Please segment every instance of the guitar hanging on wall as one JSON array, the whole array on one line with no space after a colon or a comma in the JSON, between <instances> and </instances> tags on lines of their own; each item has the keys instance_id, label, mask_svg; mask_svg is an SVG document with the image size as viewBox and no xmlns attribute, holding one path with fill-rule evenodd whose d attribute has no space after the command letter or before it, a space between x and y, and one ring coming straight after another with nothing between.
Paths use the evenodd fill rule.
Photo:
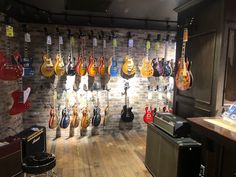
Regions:
<instances>
[{"instance_id":1,"label":"guitar hanging on wall","mask_svg":"<svg viewBox=\"0 0 236 177\"><path fill-rule=\"evenodd\" d=\"M159 63L158 54L158 50L160 46L161 35L159 34L158 34L156 39L154 47L155 49L155 58L152 59L153 75L154 77L158 77L162 75L162 72L159 72Z\"/></svg>"},{"instance_id":2,"label":"guitar hanging on wall","mask_svg":"<svg viewBox=\"0 0 236 177\"><path fill-rule=\"evenodd\" d=\"M117 40L113 31L112 36L112 46L113 54L111 58L110 59L108 67L108 74L112 77L117 77L119 73L119 69L117 65L117 61L116 57L115 53L116 55Z\"/></svg>"},{"instance_id":3,"label":"guitar hanging on wall","mask_svg":"<svg viewBox=\"0 0 236 177\"><path fill-rule=\"evenodd\" d=\"M82 112L81 125L82 128L85 129L89 126L91 120L90 119L88 115L89 114L88 105L88 101L87 94L88 90L86 85L84 85L84 88L83 88L86 93L86 105Z\"/></svg>"},{"instance_id":4,"label":"guitar hanging on wall","mask_svg":"<svg viewBox=\"0 0 236 177\"><path fill-rule=\"evenodd\" d=\"M74 76L75 74L75 59L73 55L73 48L75 41L74 37L71 33L71 31L72 30L68 29L68 35L70 46L70 55L69 53L66 67L66 74L70 76Z\"/></svg>"},{"instance_id":5,"label":"guitar hanging on wall","mask_svg":"<svg viewBox=\"0 0 236 177\"><path fill-rule=\"evenodd\" d=\"M140 67L140 72L143 77L149 77L153 76L154 69L153 69L152 65L152 61L149 60L149 52L151 44L150 39L150 33L147 38L146 45L146 57L143 58L142 63L143 61L141 68Z\"/></svg>"},{"instance_id":6,"label":"guitar hanging on wall","mask_svg":"<svg viewBox=\"0 0 236 177\"><path fill-rule=\"evenodd\" d=\"M96 35L95 37L92 30L91 34L92 38L92 47L93 45L92 49L89 59L89 64L87 70L89 71L87 71L89 76L91 77L95 77L96 73L97 75L96 65L96 61L94 55L94 48L97 47L97 40Z\"/></svg>"},{"instance_id":7,"label":"guitar hanging on wall","mask_svg":"<svg viewBox=\"0 0 236 177\"><path fill-rule=\"evenodd\" d=\"M66 100L66 104L63 110L62 111L62 116L60 122L60 128L66 129L69 125L70 123L70 112L68 108L68 100L69 102L68 97L67 95L66 98L67 96Z\"/></svg>"},{"instance_id":8,"label":"guitar hanging on wall","mask_svg":"<svg viewBox=\"0 0 236 177\"><path fill-rule=\"evenodd\" d=\"M63 38L59 31L58 27L56 30L58 35L58 52L56 56L56 61L54 66L54 70L56 74L56 75L61 76L65 74L65 66L62 55L61 50L61 45L63 45Z\"/></svg>"},{"instance_id":9,"label":"guitar hanging on wall","mask_svg":"<svg viewBox=\"0 0 236 177\"><path fill-rule=\"evenodd\" d=\"M123 66L122 64L122 69L121 76L126 79L129 79L134 77L136 71L136 67L133 61L132 55L132 51L134 44L134 42L131 36L131 34L132 33L128 32L128 54L125 56Z\"/></svg>"},{"instance_id":10,"label":"guitar hanging on wall","mask_svg":"<svg viewBox=\"0 0 236 177\"><path fill-rule=\"evenodd\" d=\"M4 55L0 58L1 59L0 64L1 62L0 69L0 78L1 80L5 80L9 81L16 80L20 78L22 78L23 72L23 68L21 64L19 62L20 57L18 52L14 53L18 55L12 56L10 48L11 47L10 42L10 38L13 38L14 36L14 30L13 26L7 25L6 26L6 38L7 53L7 57L9 61L6 61L6 59ZM6 23L9 24L9 22Z\"/></svg>"},{"instance_id":11,"label":"guitar hanging on wall","mask_svg":"<svg viewBox=\"0 0 236 177\"><path fill-rule=\"evenodd\" d=\"M93 109L93 110L92 125L96 127L99 126L99 125L101 121L101 113L100 115L101 109L99 107L98 91L98 90L95 86L96 91L97 95L96 93L97 101L97 102Z\"/></svg>"},{"instance_id":12,"label":"guitar hanging on wall","mask_svg":"<svg viewBox=\"0 0 236 177\"><path fill-rule=\"evenodd\" d=\"M26 25L23 25L23 31L25 32L24 37L24 56L25 57L21 58L20 63L23 67L23 77L26 77L33 76L35 72L34 68L32 67L33 59L34 58L29 57L28 53L28 49L29 49L28 45L31 41L31 37L30 34L27 30L27 29Z\"/></svg>"},{"instance_id":13,"label":"guitar hanging on wall","mask_svg":"<svg viewBox=\"0 0 236 177\"><path fill-rule=\"evenodd\" d=\"M49 50L51 49L49 49L52 44L52 40L50 35L49 34L46 27L45 29L44 27L44 29L46 36L46 53L43 55L42 60L43 58L43 62L40 68L40 70L43 76L48 77L52 77L54 74L54 69L52 59L50 57Z\"/></svg>"},{"instance_id":14,"label":"guitar hanging on wall","mask_svg":"<svg viewBox=\"0 0 236 177\"><path fill-rule=\"evenodd\" d=\"M49 128L51 129L55 129L58 125L58 114L55 107L56 107L57 92L56 91L54 87L53 102L53 106L51 106L50 113L50 117L48 123Z\"/></svg>"},{"instance_id":15,"label":"guitar hanging on wall","mask_svg":"<svg viewBox=\"0 0 236 177\"><path fill-rule=\"evenodd\" d=\"M104 55L105 56L104 52L105 54L106 44L106 39L103 31L101 32L102 34L102 45L103 43L102 50L102 57L101 55L99 59L98 70L98 74L102 77L104 77L106 73L105 59Z\"/></svg>"},{"instance_id":16,"label":"guitar hanging on wall","mask_svg":"<svg viewBox=\"0 0 236 177\"><path fill-rule=\"evenodd\" d=\"M123 120L125 122L132 122L134 118L134 115L132 111L132 107L129 107L129 99L127 95L127 90L129 87L129 83L127 82L126 81L124 89L125 93L124 91L125 99L125 105L124 105L122 110L121 113L121 120Z\"/></svg>"},{"instance_id":17,"label":"guitar hanging on wall","mask_svg":"<svg viewBox=\"0 0 236 177\"><path fill-rule=\"evenodd\" d=\"M170 76L171 76L172 72L172 69L169 63L169 61L167 61L167 56L169 40L169 34L167 34L166 37L165 41L165 45L164 58L162 59L163 69L163 75L167 77Z\"/></svg>"},{"instance_id":18,"label":"guitar hanging on wall","mask_svg":"<svg viewBox=\"0 0 236 177\"><path fill-rule=\"evenodd\" d=\"M184 30L183 37L183 41L181 57L178 62L178 68L175 79L176 86L179 90L184 91L190 88L191 81L190 74L187 68L189 68L188 67L185 61L185 54L186 44L188 40L188 30L186 27Z\"/></svg>"}]
</instances>

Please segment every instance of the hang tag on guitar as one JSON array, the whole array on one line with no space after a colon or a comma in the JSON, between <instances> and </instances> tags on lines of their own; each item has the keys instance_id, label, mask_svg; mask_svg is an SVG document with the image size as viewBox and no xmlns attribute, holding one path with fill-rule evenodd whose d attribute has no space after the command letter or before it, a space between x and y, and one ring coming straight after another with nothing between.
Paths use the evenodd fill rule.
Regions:
<instances>
[{"instance_id":1,"label":"hang tag on guitar","mask_svg":"<svg viewBox=\"0 0 236 177\"><path fill-rule=\"evenodd\" d=\"M97 38L95 36L93 39L93 47L97 47Z\"/></svg>"},{"instance_id":2,"label":"hang tag on guitar","mask_svg":"<svg viewBox=\"0 0 236 177\"><path fill-rule=\"evenodd\" d=\"M117 47L117 40L115 39L112 40L112 45L113 47Z\"/></svg>"},{"instance_id":3,"label":"hang tag on guitar","mask_svg":"<svg viewBox=\"0 0 236 177\"><path fill-rule=\"evenodd\" d=\"M61 36L59 36L59 44L62 45L63 45L63 37Z\"/></svg>"},{"instance_id":4,"label":"hang tag on guitar","mask_svg":"<svg viewBox=\"0 0 236 177\"><path fill-rule=\"evenodd\" d=\"M103 39L103 47L105 50L106 46L106 41L107 40Z\"/></svg>"},{"instance_id":5,"label":"hang tag on guitar","mask_svg":"<svg viewBox=\"0 0 236 177\"><path fill-rule=\"evenodd\" d=\"M133 47L134 43L133 39L129 39L128 43L128 47Z\"/></svg>"},{"instance_id":6,"label":"hang tag on guitar","mask_svg":"<svg viewBox=\"0 0 236 177\"><path fill-rule=\"evenodd\" d=\"M14 30L12 26L8 25L6 27L6 36L9 37L14 37Z\"/></svg>"},{"instance_id":7,"label":"hang tag on guitar","mask_svg":"<svg viewBox=\"0 0 236 177\"><path fill-rule=\"evenodd\" d=\"M70 39L70 44L73 45L74 45L75 41L74 37L72 36Z\"/></svg>"},{"instance_id":8,"label":"hang tag on guitar","mask_svg":"<svg viewBox=\"0 0 236 177\"><path fill-rule=\"evenodd\" d=\"M50 37L48 34L47 39L47 45L51 45L52 43L51 35Z\"/></svg>"},{"instance_id":9,"label":"hang tag on guitar","mask_svg":"<svg viewBox=\"0 0 236 177\"><path fill-rule=\"evenodd\" d=\"M158 49L160 46L159 42L155 42L155 47L154 45L155 50L159 50Z\"/></svg>"},{"instance_id":10,"label":"hang tag on guitar","mask_svg":"<svg viewBox=\"0 0 236 177\"><path fill-rule=\"evenodd\" d=\"M31 37L29 33L25 33L25 37L24 35L25 39L25 42L30 43L31 41Z\"/></svg>"}]
</instances>

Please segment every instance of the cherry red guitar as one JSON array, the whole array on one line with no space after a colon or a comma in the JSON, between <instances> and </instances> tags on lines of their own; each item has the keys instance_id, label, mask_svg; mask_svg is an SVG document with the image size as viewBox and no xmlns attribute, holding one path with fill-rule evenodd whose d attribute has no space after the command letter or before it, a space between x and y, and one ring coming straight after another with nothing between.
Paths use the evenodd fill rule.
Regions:
<instances>
[{"instance_id":1,"label":"cherry red guitar","mask_svg":"<svg viewBox=\"0 0 236 177\"><path fill-rule=\"evenodd\" d=\"M25 112L26 111L31 107L31 105L28 99L29 93L30 95L31 88L28 87L25 91L17 90L13 92L12 92L11 96L12 95L14 102L10 110L9 109L9 114L12 115L14 115Z\"/></svg>"},{"instance_id":2,"label":"cherry red guitar","mask_svg":"<svg viewBox=\"0 0 236 177\"><path fill-rule=\"evenodd\" d=\"M143 119L145 123L149 123L153 122L154 115L154 111L151 106L149 111L149 107L147 105L145 108L145 113L143 117Z\"/></svg>"}]
</instances>

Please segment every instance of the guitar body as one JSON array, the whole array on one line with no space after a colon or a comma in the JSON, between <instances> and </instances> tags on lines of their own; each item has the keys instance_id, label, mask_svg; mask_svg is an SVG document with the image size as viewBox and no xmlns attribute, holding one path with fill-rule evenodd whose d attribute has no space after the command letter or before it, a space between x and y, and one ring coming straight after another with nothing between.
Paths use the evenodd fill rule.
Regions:
<instances>
[{"instance_id":1,"label":"guitar body","mask_svg":"<svg viewBox=\"0 0 236 177\"><path fill-rule=\"evenodd\" d=\"M124 64L122 66L122 71L125 75L129 76L133 76L135 74L136 70L136 66L135 66L132 58L128 55L126 55L124 60Z\"/></svg>"},{"instance_id":2,"label":"guitar body","mask_svg":"<svg viewBox=\"0 0 236 177\"><path fill-rule=\"evenodd\" d=\"M63 128L64 129L68 127L70 123L70 119L69 112L67 109L68 108L64 108L62 111L62 117L60 121L60 128Z\"/></svg>"},{"instance_id":3,"label":"guitar body","mask_svg":"<svg viewBox=\"0 0 236 177\"><path fill-rule=\"evenodd\" d=\"M127 107L127 105L124 105L122 110L121 113L121 119L125 122L132 122L134 118L134 115L132 111L132 107Z\"/></svg>"},{"instance_id":4,"label":"guitar body","mask_svg":"<svg viewBox=\"0 0 236 177\"><path fill-rule=\"evenodd\" d=\"M94 77L95 77L97 71L96 70L95 64L95 60L93 56L90 56L89 60L89 64L87 70L89 76Z\"/></svg>"},{"instance_id":5,"label":"guitar body","mask_svg":"<svg viewBox=\"0 0 236 177\"><path fill-rule=\"evenodd\" d=\"M168 61L163 61L163 75L167 77L170 76L171 76L172 72L172 70L171 66L170 66Z\"/></svg>"},{"instance_id":6,"label":"guitar body","mask_svg":"<svg viewBox=\"0 0 236 177\"><path fill-rule=\"evenodd\" d=\"M93 113L92 121L92 125L96 127L100 125L101 120L100 109L98 106L94 106Z\"/></svg>"},{"instance_id":7,"label":"guitar body","mask_svg":"<svg viewBox=\"0 0 236 177\"><path fill-rule=\"evenodd\" d=\"M56 57L56 62L54 66L54 70L56 74L56 75L61 76L65 74L65 66L63 60L63 59L60 54L57 54Z\"/></svg>"},{"instance_id":8,"label":"guitar body","mask_svg":"<svg viewBox=\"0 0 236 177\"><path fill-rule=\"evenodd\" d=\"M24 104L22 100L22 99L24 92L20 90L17 90L13 92L12 93L11 95L14 101L14 102L10 110L9 109L9 114L12 115L14 115L25 112L26 111L31 107L31 105L28 99L27 98L27 100ZM28 98L28 96L26 97Z\"/></svg>"},{"instance_id":9,"label":"guitar body","mask_svg":"<svg viewBox=\"0 0 236 177\"><path fill-rule=\"evenodd\" d=\"M178 68L175 79L176 83L176 86L178 89L183 91L188 89L190 88L191 80L189 72L187 69L186 64L184 60L184 58L183 60L182 57L178 63Z\"/></svg>"},{"instance_id":10,"label":"guitar body","mask_svg":"<svg viewBox=\"0 0 236 177\"><path fill-rule=\"evenodd\" d=\"M83 109L83 115L81 119L81 126L84 130L85 129L89 126L90 122L90 120L88 116L88 114L87 107L84 111Z\"/></svg>"},{"instance_id":11,"label":"guitar body","mask_svg":"<svg viewBox=\"0 0 236 177\"><path fill-rule=\"evenodd\" d=\"M154 114L154 110L149 111L149 109L147 106L145 109L145 113L143 117L143 119L145 123L149 123L153 122Z\"/></svg>"},{"instance_id":12,"label":"guitar body","mask_svg":"<svg viewBox=\"0 0 236 177\"><path fill-rule=\"evenodd\" d=\"M87 71L86 64L85 65L85 60L80 56L79 56L77 64L76 65L76 69L75 67L76 71L76 74L80 76L85 76Z\"/></svg>"},{"instance_id":13,"label":"guitar body","mask_svg":"<svg viewBox=\"0 0 236 177\"><path fill-rule=\"evenodd\" d=\"M66 66L66 74L70 76L74 76L75 74L75 68L74 64L72 60L74 60L74 59L71 55L69 56L68 57L68 62Z\"/></svg>"},{"instance_id":14,"label":"guitar body","mask_svg":"<svg viewBox=\"0 0 236 177\"><path fill-rule=\"evenodd\" d=\"M143 58L143 62L141 68L140 67L140 72L143 77L149 77L153 76L154 70L152 66L152 62L148 60L145 58Z\"/></svg>"},{"instance_id":15,"label":"guitar body","mask_svg":"<svg viewBox=\"0 0 236 177\"><path fill-rule=\"evenodd\" d=\"M34 75L35 71L33 67L32 68L33 59L31 58L21 58L20 64L23 66L23 76L25 77L29 77Z\"/></svg>"},{"instance_id":16,"label":"guitar body","mask_svg":"<svg viewBox=\"0 0 236 177\"><path fill-rule=\"evenodd\" d=\"M58 125L58 117L56 112L52 107L50 111L50 116L48 124L50 129L55 129Z\"/></svg>"},{"instance_id":17,"label":"guitar body","mask_svg":"<svg viewBox=\"0 0 236 177\"><path fill-rule=\"evenodd\" d=\"M76 106L73 107L73 112L71 118L71 124L70 122L71 126L71 127L76 128L79 126L79 122L78 111L78 107Z\"/></svg>"},{"instance_id":18,"label":"guitar body","mask_svg":"<svg viewBox=\"0 0 236 177\"><path fill-rule=\"evenodd\" d=\"M154 77L159 77L160 75L158 71L158 63L156 59L157 58L153 58L152 60L153 74Z\"/></svg>"},{"instance_id":19,"label":"guitar body","mask_svg":"<svg viewBox=\"0 0 236 177\"><path fill-rule=\"evenodd\" d=\"M117 77L119 73L119 68L117 66L117 62L115 58L116 57L111 57L110 59L110 63L108 67L108 74L112 77Z\"/></svg>"},{"instance_id":20,"label":"guitar body","mask_svg":"<svg viewBox=\"0 0 236 177\"><path fill-rule=\"evenodd\" d=\"M106 72L105 59L102 55L99 59L98 72L100 75L101 76L105 76Z\"/></svg>"},{"instance_id":21,"label":"guitar body","mask_svg":"<svg viewBox=\"0 0 236 177\"><path fill-rule=\"evenodd\" d=\"M44 56L43 54L43 62L40 68L40 70L43 76L48 77L52 77L54 75L54 71L53 64L51 58L50 59L46 53Z\"/></svg>"}]
</instances>

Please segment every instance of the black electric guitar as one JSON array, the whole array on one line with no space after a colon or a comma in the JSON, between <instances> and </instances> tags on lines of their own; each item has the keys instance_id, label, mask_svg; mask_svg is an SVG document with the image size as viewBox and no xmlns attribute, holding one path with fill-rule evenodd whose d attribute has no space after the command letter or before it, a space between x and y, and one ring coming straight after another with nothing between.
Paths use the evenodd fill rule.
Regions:
<instances>
[{"instance_id":1,"label":"black electric guitar","mask_svg":"<svg viewBox=\"0 0 236 177\"><path fill-rule=\"evenodd\" d=\"M70 76L74 76L76 74L75 67L75 59L73 55L74 38L74 36L72 35L70 30L68 30L68 36L70 43L70 54L69 54L67 63L66 68L66 74Z\"/></svg>"},{"instance_id":2,"label":"black electric guitar","mask_svg":"<svg viewBox=\"0 0 236 177\"><path fill-rule=\"evenodd\" d=\"M101 113L100 115L101 109L99 107L98 93L97 86L95 86L95 88L97 91L97 96L96 94L97 100L97 102L93 109L93 110L92 125L96 127L100 125L101 119Z\"/></svg>"},{"instance_id":3,"label":"black electric guitar","mask_svg":"<svg viewBox=\"0 0 236 177\"><path fill-rule=\"evenodd\" d=\"M127 95L127 89L129 88L129 84L127 81L125 84L124 90L126 91L124 92L125 98L125 105L123 106L123 110L121 112L121 120L123 120L125 122L129 122L133 121L134 117L134 115L132 111L132 107L129 107L129 99Z\"/></svg>"}]
</instances>

